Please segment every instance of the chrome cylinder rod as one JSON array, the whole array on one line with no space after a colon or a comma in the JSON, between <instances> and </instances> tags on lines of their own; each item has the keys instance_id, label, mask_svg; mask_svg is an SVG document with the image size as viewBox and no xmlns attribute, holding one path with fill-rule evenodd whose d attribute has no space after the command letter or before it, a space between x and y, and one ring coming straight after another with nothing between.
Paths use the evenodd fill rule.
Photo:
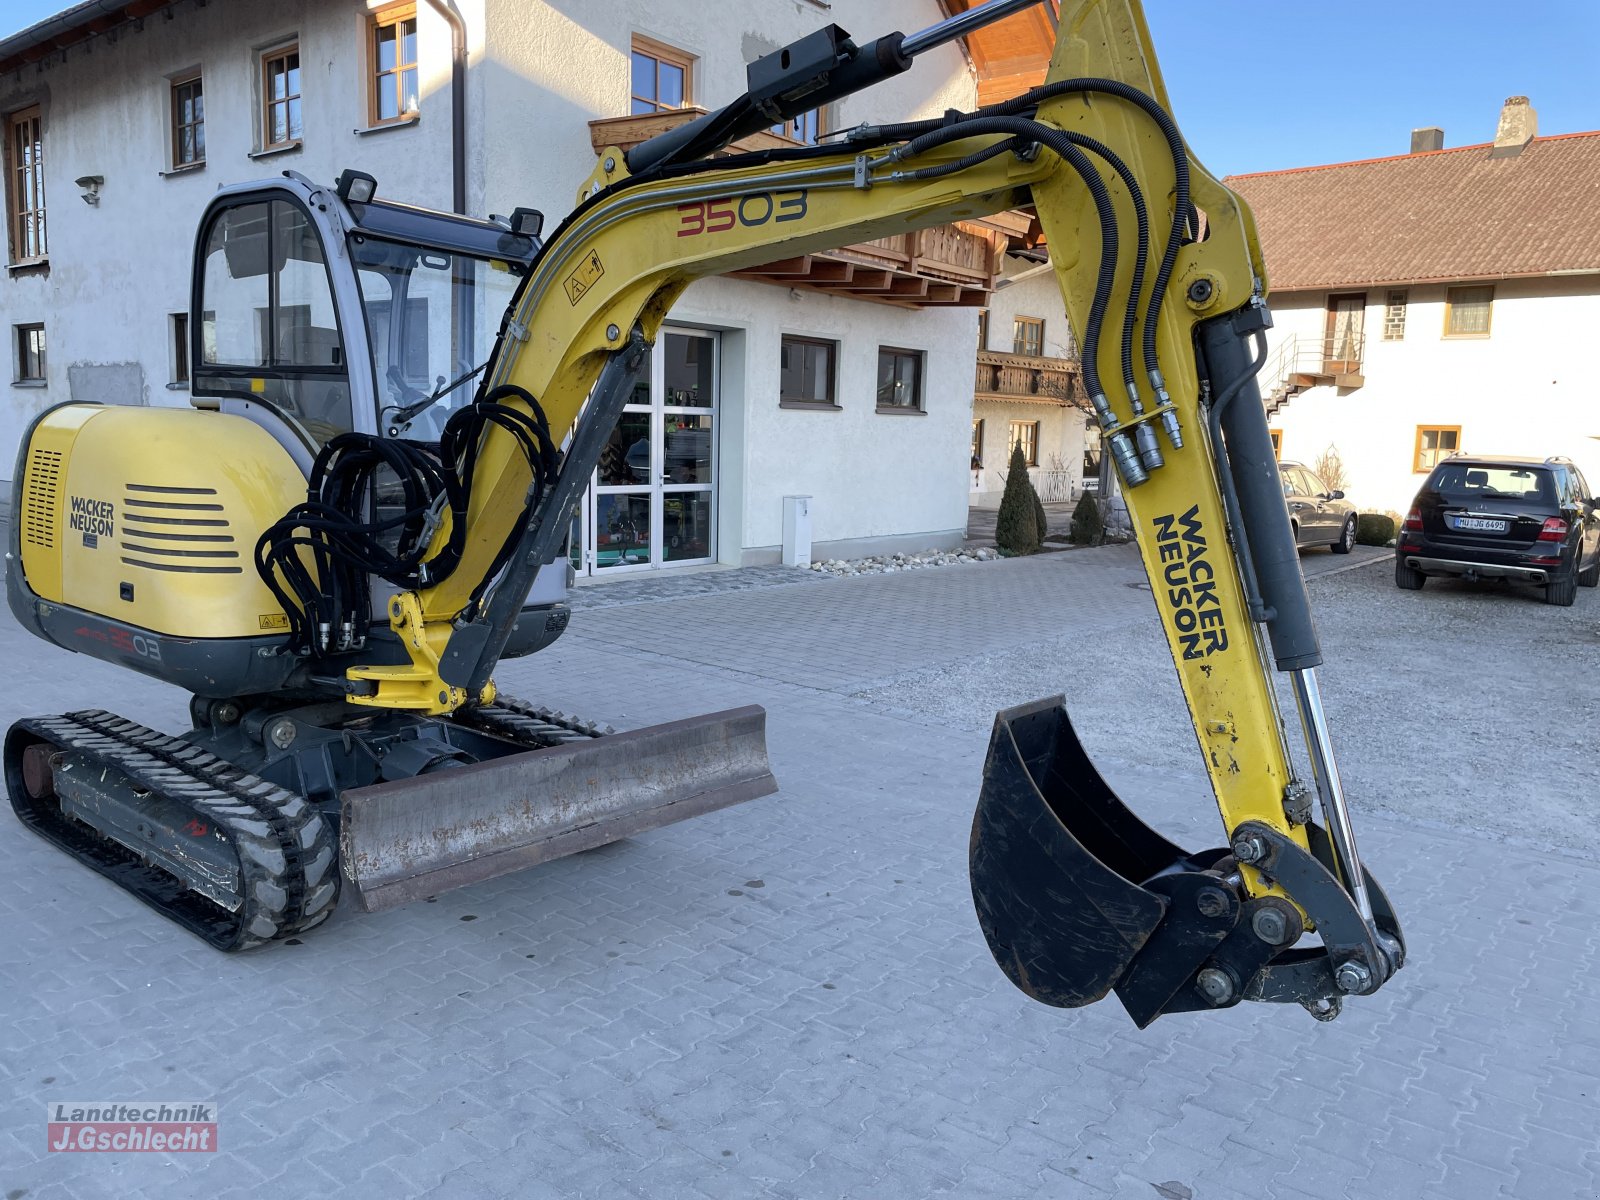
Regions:
<instances>
[{"instance_id":1,"label":"chrome cylinder rod","mask_svg":"<svg viewBox=\"0 0 1600 1200\"><path fill-rule=\"evenodd\" d=\"M990 0L990 2L967 10L919 32L905 36L901 44L901 52L908 57L913 57L925 51L952 41L973 31L1037 4L1042 0Z\"/></svg>"},{"instance_id":2,"label":"chrome cylinder rod","mask_svg":"<svg viewBox=\"0 0 1600 1200\"><path fill-rule=\"evenodd\" d=\"M1289 672L1324 818L1343 881L1364 922L1372 928L1374 916L1334 755L1314 667Z\"/></svg>"}]
</instances>

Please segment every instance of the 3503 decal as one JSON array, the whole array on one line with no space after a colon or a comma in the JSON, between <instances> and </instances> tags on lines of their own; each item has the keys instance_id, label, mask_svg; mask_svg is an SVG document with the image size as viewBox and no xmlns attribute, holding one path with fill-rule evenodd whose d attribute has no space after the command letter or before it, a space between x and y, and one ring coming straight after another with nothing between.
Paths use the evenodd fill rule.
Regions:
<instances>
[{"instance_id":1,"label":"3503 decal","mask_svg":"<svg viewBox=\"0 0 1600 1200\"><path fill-rule=\"evenodd\" d=\"M783 192L755 192L739 197L727 197L679 205L680 224L676 236L685 237L727 232L737 225L755 228L766 224L798 220L806 216L808 211L807 190L800 189Z\"/></svg>"}]
</instances>

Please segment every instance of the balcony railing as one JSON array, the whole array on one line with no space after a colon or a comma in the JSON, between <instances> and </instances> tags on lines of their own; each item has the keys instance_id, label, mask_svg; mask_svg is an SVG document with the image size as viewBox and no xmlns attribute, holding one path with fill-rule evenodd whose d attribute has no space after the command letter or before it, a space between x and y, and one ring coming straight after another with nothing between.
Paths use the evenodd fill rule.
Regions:
<instances>
[{"instance_id":1,"label":"balcony railing","mask_svg":"<svg viewBox=\"0 0 1600 1200\"><path fill-rule=\"evenodd\" d=\"M736 277L905 307L952 306L980 307L986 305L996 283L1008 238L1025 236L1031 222L1027 216L1004 213L982 220L956 222L829 250L786 258L729 273ZM597 154L614 145L625 152L644 141L699 116L706 110L693 107L590 121L591 142ZM763 131L731 144L724 153L737 153L798 146L793 139Z\"/></svg>"},{"instance_id":2,"label":"balcony railing","mask_svg":"<svg viewBox=\"0 0 1600 1200\"><path fill-rule=\"evenodd\" d=\"M974 393L977 400L1042 403L1060 406L1083 406L1085 399L1078 381L1080 367L1075 359L1039 357L981 349L977 354Z\"/></svg>"}]
</instances>

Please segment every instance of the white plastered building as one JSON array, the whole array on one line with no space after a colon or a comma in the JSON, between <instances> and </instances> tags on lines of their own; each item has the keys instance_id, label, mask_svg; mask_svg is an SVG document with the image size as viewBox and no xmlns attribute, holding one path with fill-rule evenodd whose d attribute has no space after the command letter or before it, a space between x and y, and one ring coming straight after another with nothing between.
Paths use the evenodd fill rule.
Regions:
<instances>
[{"instance_id":1,"label":"white plastered building","mask_svg":"<svg viewBox=\"0 0 1600 1200\"><path fill-rule=\"evenodd\" d=\"M0 114L6 138L7 273L0 280L0 324L10 341L12 375L0 407L0 462L10 462L29 422L47 407L70 400L152 405L188 404L184 333L197 217L217 186L288 171L329 183L347 166L375 176L380 197L448 211L457 200L474 216L538 207L552 230L569 208L601 145L647 135L681 103L715 107L744 91L746 64L832 21L864 40L892 30L916 31L967 5L920 0L793 0L741 9L676 0L421 0L393 5L344 0L91 0L0 41ZM1005 226L945 226L936 242L851 248L773 273L697 282L673 309L650 374L618 435L622 462L593 486L575 537L575 563L586 574L690 564L775 562L780 558L785 497L808 496L813 554L840 556L955 545L966 527L977 313L991 293L1006 247ZM974 107L984 86L984 56L971 39L927 52L908 73L819 114L825 129ZM1048 25L1032 29L1036 67L1053 39ZM458 114L452 99L457 45L466 98ZM815 125L787 131L804 141Z\"/></svg>"}]
</instances>

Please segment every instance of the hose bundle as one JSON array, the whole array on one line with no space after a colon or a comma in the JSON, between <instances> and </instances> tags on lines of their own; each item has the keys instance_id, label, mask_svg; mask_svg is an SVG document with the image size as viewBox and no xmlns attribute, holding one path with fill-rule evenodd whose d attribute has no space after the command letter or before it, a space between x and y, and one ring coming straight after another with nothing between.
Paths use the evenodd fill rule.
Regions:
<instances>
[{"instance_id":1,"label":"hose bundle","mask_svg":"<svg viewBox=\"0 0 1600 1200\"><path fill-rule=\"evenodd\" d=\"M492 426L511 435L533 476L522 513L470 597L474 608L505 565L522 527L554 477L558 455L544 412L528 392L512 385L501 385L451 415L437 444L350 433L335 436L319 452L308 478L307 499L266 530L255 545L256 570L288 615L291 649L317 658L361 646L370 620L370 576L407 590L435 586L450 577L463 559L474 478L485 435ZM379 483L398 500L398 511L381 517L377 510ZM447 511L450 518L447 539L431 557L428 552ZM501 402L509 399L520 401L519 408Z\"/></svg>"}]
</instances>

